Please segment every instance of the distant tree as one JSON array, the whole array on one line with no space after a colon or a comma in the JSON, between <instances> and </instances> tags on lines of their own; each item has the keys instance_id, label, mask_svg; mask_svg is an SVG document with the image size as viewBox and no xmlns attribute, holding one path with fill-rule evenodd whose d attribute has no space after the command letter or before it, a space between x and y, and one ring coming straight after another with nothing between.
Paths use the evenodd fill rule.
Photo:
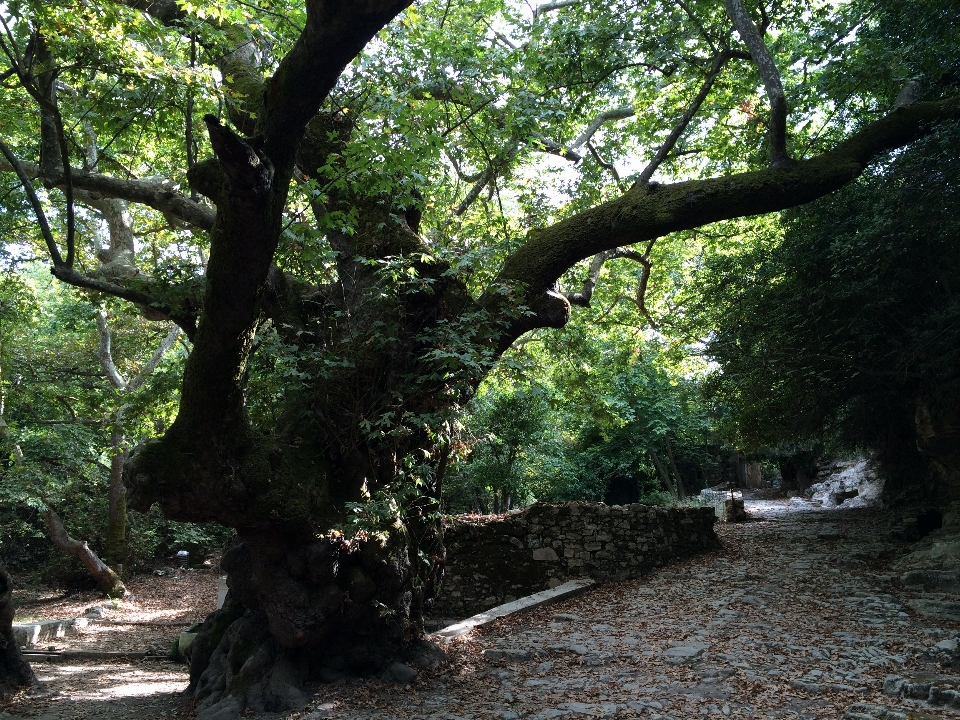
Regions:
<instances>
[{"instance_id":1,"label":"distant tree","mask_svg":"<svg viewBox=\"0 0 960 720\"><path fill-rule=\"evenodd\" d=\"M485 512L501 513L510 510L514 503L522 506L532 494L531 480L527 460L537 453L537 445L546 440L550 415L549 399L543 388L531 385L524 387L495 388L489 386L472 401L465 434L468 439L470 455L468 460L463 466L458 481L465 486L459 492L472 496L478 508Z\"/></svg>"},{"instance_id":2,"label":"distant tree","mask_svg":"<svg viewBox=\"0 0 960 720\"><path fill-rule=\"evenodd\" d=\"M155 387L143 387L177 336L169 332L152 355L148 355L155 331L134 314L128 314L118 349L113 347L105 309L95 310L87 301L75 299L59 285L49 287L51 281L41 272L5 272L0 286L0 442L9 457L0 471L0 506L20 509L33 508L42 519L49 539L63 551L80 560L105 594L118 597L125 591L119 575L127 559L124 491L119 472L122 467L124 429L140 434L145 427L169 418L175 386L153 378ZM126 382L118 366L141 371ZM107 506L104 542L95 541L103 534L101 504ZM123 393L116 401L110 398L112 387ZM77 530L84 539L74 539Z\"/></svg>"}]
</instances>

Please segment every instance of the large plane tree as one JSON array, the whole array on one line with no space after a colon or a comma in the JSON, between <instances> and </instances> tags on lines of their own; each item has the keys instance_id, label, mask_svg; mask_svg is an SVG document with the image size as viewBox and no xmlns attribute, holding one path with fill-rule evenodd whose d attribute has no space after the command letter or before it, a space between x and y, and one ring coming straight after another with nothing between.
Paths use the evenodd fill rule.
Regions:
<instances>
[{"instance_id":1,"label":"large plane tree","mask_svg":"<svg viewBox=\"0 0 960 720\"><path fill-rule=\"evenodd\" d=\"M3 5L0 128L5 240L17 256L41 247L59 281L136 303L148 317L177 324L191 341L176 420L166 432L132 452L124 468L129 508L145 510L155 503L172 519L225 522L238 532L223 558L233 601L209 619L192 656L192 686L205 712L278 707L298 702L297 685L318 666L372 673L421 640L423 609L439 586L444 553L434 511L450 449L450 419L500 355L525 333L564 326L574 306L588 305L606 262L636 262L643 289L658 237L729 218L772 212L820 198L856 178L868 164L960 114L960 102L941 84L918 85L870 37L884 4L681 0L547 3L380 0L115 0L9 0ZM110 242L92 243L105 226Z\"/></svg>"}]
</instances>

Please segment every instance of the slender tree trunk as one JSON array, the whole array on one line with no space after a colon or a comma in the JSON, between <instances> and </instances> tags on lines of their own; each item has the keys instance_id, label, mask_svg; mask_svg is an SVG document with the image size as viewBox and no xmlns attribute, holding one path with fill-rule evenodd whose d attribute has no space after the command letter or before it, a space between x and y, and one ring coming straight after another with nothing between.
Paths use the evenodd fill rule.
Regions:
<instances>
[{"instance_id":1,"label":"slender tree trunk","mask_svg":"<svg viewBox=\"0 0 960 720\"><path fill-rule=\"evenodd\" d=\"M125 592L125 587L117 574L106 565L86 543L76 540L69 536L60 517L49 505L43 514L51 540L56 546L79 560L85 567L97 583L99 589L109 597L122 597Z\"/></svg>"},{"instance_id":2,"label":"slender tree trunk","mask_svg":"<svg viewBox=\"0 0 960 720\"><path fill-rule=\"evenodd\" d=\"M14 692L19 688L36 684L37 680L30 666L22 657L12 631L12 623L15 612L13 604L13 582L11 577L4 568L0 566L0 696Z\"/></svg>"},{"instance_id":3,"label":"slender tree trunk","mask_svg":"<svg viewBox=\"0 0 960 720\"><path fill-rule=\"evenodd\" d=\"M735 452L735 468L737 483L737 487L745 487L746 485L745 461L742 454L738 451Z\"/></svg>"},{"instance_id":4,"label":"slender tree trunk","mask_svg":"<svg viewBox=\"0 0 960 720\"><path fill-rule=\"evenodd\" d=\"M676 489L671 481L666 467L656 452L651 449L650 454L655 466L659 473L664 484L672 496L675 498L679 497Z\"/></svg>"},{"instance_id":5,"label":"slender tree trunk","mask_svg":"<svg viewBox=\"0 0 960 720\"><path fill-rule=\"evenodd\" d=\"M677 480L677 490L680 498L685 498L688 494L684 485L683 480L676 465L675 459L671 444L668 436L664 435L664 446L666 450L669 462L669 466Z\"/></svg>"},{"instance_id":6,"label":"slender tree trunk","mask_svg":"<svg viewBox=\"0 0 960 720\"><path fill-rule=\"evenodd\" d=\"M105 544L105 558L108 563L119 576L123 574L123 565L127 556L126 531L127 520L126 503L126 491L123 483L122 472L127 453L122 450L123 436L119 433L114 433L110 436L113 453L111 460L111 470L108 500L108 523Z\"/></svg>"}]
</instances>

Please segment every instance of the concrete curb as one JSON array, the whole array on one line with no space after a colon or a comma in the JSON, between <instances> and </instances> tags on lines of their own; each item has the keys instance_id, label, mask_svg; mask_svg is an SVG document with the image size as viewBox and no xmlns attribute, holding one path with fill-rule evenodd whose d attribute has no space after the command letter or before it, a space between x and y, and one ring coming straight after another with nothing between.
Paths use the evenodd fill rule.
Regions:
<instances>
[{"instance_id":1,"label":"concrete curb","mask_svg":"<svg viewBox=\"0 0 960 720\"><path fill-rule=\"evenodd\" d=\"M500 618L520 612L529 610L578 595L597 585L596 581L590 578L580 578L563 583L555 588L536 593L496 607L449 626L427 636L427 639L439 642L448 642L454 638L463 636Z\"/></svg>"},{"instance_id":2,"label":"concrete curb","mask_svg":"<svg viewBox=\"0 0 960 720\"><path fill-rule=\"evenodd\" d=\"M172 660L168 655L159 655L152 651L96 651L84 650L50 651L49 652L26 650L21 653L23 658L30 662L67 663L74 661L93 660L143 660L147 659L166 660Z\"/></svg>"},{"instance_id":3,"label":"concrete curb","mask_svg":"<svg viewBox=\"0 0 960 720\"><path fill-rule=\"evenodd\" d=\"M14 637L18 646L22 648L31 648L41 643L70 636L76 635L78 629L88 627L88 618L69 618L60 620L50 620L25 624L16 624L12 626Z\"/></svg>"}]
</instances>

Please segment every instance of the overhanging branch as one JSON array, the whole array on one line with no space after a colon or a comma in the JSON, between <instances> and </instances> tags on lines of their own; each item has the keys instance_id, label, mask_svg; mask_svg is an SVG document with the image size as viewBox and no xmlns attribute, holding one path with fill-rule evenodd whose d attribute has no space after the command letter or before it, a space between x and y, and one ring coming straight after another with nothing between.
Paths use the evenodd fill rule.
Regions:
<instances>
[{"instance_id":1,"label":"overhanging branch","mask_svg":"<svg viewBox=\"0 0 960 720\"><path fill-rule=\"evenodd\" d=\"M629 118L635 116L635 108L631 105L606 111L597 116L587 127L584 131L567 146L567 150L576 150L583 146L592 139L593 135L607 122L613 120Z\"/></svg>"},{"instance_id":2,"label":"overhanging branch","mask_svg":"<svg viewBox=\"0 0 960 720\"><path fill-rule=\"evenodd\" d=\"M921 103L899 108L864 128L822 155L782 168L772 167L762 170L709 179L682 182L655 187L636 186L620 197L587 210L547 228L531 230L524 244L506 260L497 282L526 287L528 306L536 307L565 271L581 260L614 248L652 240L673 232L697 227L722 220L773 212L804 204L835 191L860 175L871 161L882 154L926 135L942 122L960 117L960 97L937 102ZM491 294L481 300L491 307L499 301Z\"/></svg>"}]
</instances>

